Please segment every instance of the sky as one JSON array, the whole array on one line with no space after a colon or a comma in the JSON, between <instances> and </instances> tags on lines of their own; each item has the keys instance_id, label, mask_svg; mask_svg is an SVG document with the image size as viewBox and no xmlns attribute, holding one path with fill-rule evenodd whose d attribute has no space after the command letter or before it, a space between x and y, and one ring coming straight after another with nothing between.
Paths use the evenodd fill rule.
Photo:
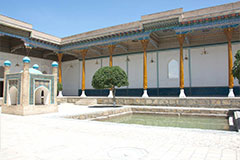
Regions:
<instances>
[{"instance_id":1,"label":"sky","mask_svg":"<svg viewBox=\"0 0 240 160\"><path fill-rule=\"evenodd\" d=\"M0 14L19 20L29 23L33 25L33 29L53 35L59 37L64 37L85 32L121 24L140 20L141 16L178 8L183 8L184 11L188 11L228 3L237 2L237 0L163 0L114 0L46 0L0 0Z\"/></svg>"}]
</instances>

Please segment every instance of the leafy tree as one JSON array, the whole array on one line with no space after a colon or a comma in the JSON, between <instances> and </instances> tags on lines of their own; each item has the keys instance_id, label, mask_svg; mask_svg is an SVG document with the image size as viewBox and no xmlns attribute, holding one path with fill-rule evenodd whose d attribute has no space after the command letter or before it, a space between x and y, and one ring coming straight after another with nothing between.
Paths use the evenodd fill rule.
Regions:
<instances>
[{"instance_id":1,"label":"leafy tree","mask_svg":"<svg viewBox=\"0 0 240 160\"><path fill-rule=\"evenodd\" d=\"M234 78L237 78L240 85L240 50L238 50L235 56L234 66L233 67L232 71Z\"/></svg>"},{"instance_id":2,"label":"leafy tree","mask_svg":"<svg viewBox=\"0 0 240 160\"><path fill-rule=\"evenodd\" d=\"M118 66L111 66L113 67L106 66L108 67L103 67L97 70L94 75L92 79L92 86L96 89L112 89L113 93L113 104L115 107L116 103L115 96L115 91L116 93L115 87L128 86L128 79L127 75L123 69L122 69Z\"/></svg>"}]
</instances>

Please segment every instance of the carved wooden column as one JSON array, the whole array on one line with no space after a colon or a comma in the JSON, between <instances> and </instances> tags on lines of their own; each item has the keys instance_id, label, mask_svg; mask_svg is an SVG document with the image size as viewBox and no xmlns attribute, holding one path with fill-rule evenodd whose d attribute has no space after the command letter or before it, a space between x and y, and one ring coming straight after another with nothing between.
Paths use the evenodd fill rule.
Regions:
<instances>
[{"instance_id":1,"label":"carved wooden column","mask_svg":"<svg viewBox=\"0 0 240 160\"><path fill-rule=\"evenodd\" d=\"M233 90L234 84L234 78L232 72L233 65L232 54L232 46L231 42L232 38L232 35L234 28L225 28L224 31L225 34L228 42L228 76L229 88L229 92L228 97L235 97Z\"/></svg>"},{"instance_id":2,"label":"carved wooden column","mask_svg":"<svg viewBox=\"0 0 240 160\"><path fill-rule=\"evenodd\" d=\"M109 53L110 54L109 61L109 66L112 67L113 63L112 55L114 52L114 48L115 50L116 45L108 45ZM112 89L110 89L108 97L111 98L113 97Z\"/></svg>"},{"instance_id":3,"label":"carved wooden column","mask_svg":"<svg viewBox=\"0 0 240 160\"><path fill-rule=\"evenodd\" d=\"M87 53L88 49L83 49L85 50L81 50L82 58L82 92L81 97L86 97L85 92L85 57Z\"/></svg>"},{"instance_id":4,"label":"carved wooden column","mask_svg":"<svg viewBox=\"0 0 240 160\"><path fill-rule=\"evenodd\" d=\"M62 53L58 53L57 55L58 59L58 73L59 77L58 82L61 83L62 83L62 60L63 54Z\"/></svg>"},{"instance_id":5,"label":"carved wooden column","mask_svg":"<svg viewBox=\"0 0 240 160\"><path fill-rule=\"evenodd\" d=\"M148 97L147 90L147 48L149 41L150 40L141 40L142 46L144 51L143 58L143 86L144 92L142 96L144 98Z\"/></svg>"},{"instance_id":6,"label":"carved wooden column","mask_svg":"<svg viewBox=\"0 0 240 160\"><path fill-rule=\"evenodd\" d=\"M180 81L179 80L180 88L180 93L179 98L185 98L186 96L184 92L184 69L183 54L183 45L185 38L185 34L180 34L176 36L178 37L177 38L179 42L180 48L180 69L179 67L180 71L180 75L179 79Z\"/></svg>"}]
</instances>

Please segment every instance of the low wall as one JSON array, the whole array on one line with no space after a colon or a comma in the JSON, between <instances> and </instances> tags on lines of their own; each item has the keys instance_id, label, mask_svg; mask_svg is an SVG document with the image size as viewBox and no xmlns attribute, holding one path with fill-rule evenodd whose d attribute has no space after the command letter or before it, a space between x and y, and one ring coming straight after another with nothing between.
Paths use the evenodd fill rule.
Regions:
<instances>
[{"instance_id":1,"label":"low wall","mask_svg":"<svg viewBox=\"0 0 240 160\"><path fill-rule=\"evenodd\" d=\"M115 102L119 105L126 105L147 106L169 106L190 107L194 107L215 108L235 108L239 109L240 107L240 98L215 97L209 97L199 98L195 97L183 98L167 98L163 97L159 98L160 97L153 98L149 98L129 97L117 97ZM82 98L75 96L77 97L68 97L58 98L58 104L63 103L77 103L81 105L81 103L81 99L84 103L83 105L87 105L85 102L87 101L82 99L86 99L90 102L94 100L97 100L97 104L112 104L112 98L102 97L94 97Z\"/></svg>"},{"instance_id":2,"label":"low wall","mask_svg":"<svg viewBox=\"0 0 240 160\"><path fill-rule=\"evenodd\" d=\"M85 119L98 120L107 119L113 117L117 117L122 115L131 114L146 114L165 115L169 115L188 116L199 116L218 117L227 117L228 115L228 109L217 109L203 108L199 108L179 107L151 107L147 106L137 107L131 107L125 106L127 107L113 108L110 110L94 112L94 113L83 114L66 117L66 118L70 118L83 120Z\"/></svg>"}]
</instances>

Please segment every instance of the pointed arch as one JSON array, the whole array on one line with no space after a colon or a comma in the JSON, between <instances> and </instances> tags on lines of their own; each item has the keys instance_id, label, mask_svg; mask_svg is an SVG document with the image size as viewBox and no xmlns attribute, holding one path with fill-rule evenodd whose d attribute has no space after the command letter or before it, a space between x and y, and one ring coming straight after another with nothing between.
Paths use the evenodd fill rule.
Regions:
<instances>
[{"instance_id":1,"label":"pointed arch","mask_svg":"<svg viewBox=\"0 0 240 160\"><path fill-rule=\"evenodd\" d=\"M171 59L168 63L168 78L171 79L178 79L179 77L179 65L177 60L173 59Z\"/></svg>"},{"instance_id":2,"label":"pointed arch","mask_svg":"<svg viewBox=\"0 0 240 160\"><path fill-rule=\"evenodd\" d=\"M45 105L49 104L50 98L50 93L48 89L44 86L38 86L40 87L36 88L34 93L35 97L35 105Z\"/></svg>"},{"instance_id":3,"label":"pointed arch","mask_svg":"<svg viewBox=\"0 0 240 160\"><path fill-rule=\"evenodd\" d=\"M9 93L10 101L9 100L10 105L17 105L17 103L18 89L14 86L13 86L9 89Z\"/></svg>"}]
</instances>

